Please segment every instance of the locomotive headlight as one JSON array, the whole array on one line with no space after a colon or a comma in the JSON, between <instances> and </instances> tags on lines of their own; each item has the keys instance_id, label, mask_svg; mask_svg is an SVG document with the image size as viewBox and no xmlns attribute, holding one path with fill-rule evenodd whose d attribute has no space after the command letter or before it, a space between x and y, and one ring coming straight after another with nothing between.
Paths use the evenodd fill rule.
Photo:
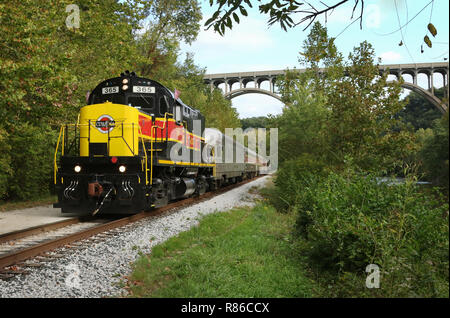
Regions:
<instances>
[{"instance_id":1,"label":"locomotive headlight","mask_svg":"<svg viewBox=\"0 0 450 318\"><path fill-rule=\"evenodd\" d=\"M123 173L126 171L126 167L124 165L120 165L122 166L119 166L119 170L122 174Z\"/></svg>"},{"instance_id":2,"label":"locomotive headlight","mask_svg":"<svg viewBox=\"0 0 450 318\"><path fill-rule=\"evenodd\" d=\"M128 85L123 85L122 88L123 90L127 90L128 89Z\"/></svg>"},{"instance_id":3,"label":"locomotive headlight","mask_svg":"<svg viewBox=\"0 0 450 318\"><path fill-rule=\"evenodd\" d=\"M78 173L81 171L81 166L80 165L76 165L74 168L74 170L77 174Z\"/></svg>"},{"instance_id":4,"label":"locomotive headlight","mask_svg":"<svg viewBox=\"0 0 450 318\"><path fill-rule=\"evenodd\" d=\"M125 84L129 83L128 82L128 79L124 78L126 79L123 79L122 83Z\"/></svg>"}]
</instances>

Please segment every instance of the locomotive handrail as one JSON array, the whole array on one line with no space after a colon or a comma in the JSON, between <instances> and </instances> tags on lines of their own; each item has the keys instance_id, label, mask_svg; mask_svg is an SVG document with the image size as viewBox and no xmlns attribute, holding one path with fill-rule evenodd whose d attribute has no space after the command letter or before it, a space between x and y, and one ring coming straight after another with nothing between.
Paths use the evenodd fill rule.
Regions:
<instances>
[{"instance_id":1,"label":"locomotive handrail","mask_svg":"<svg viewBox=\"0 0 450 318\"><path fill-rule=\"evenodd\" d=\"M147 152L145 146L145 144L143 138L141 138L141 140L143 147L145 159L145 171L146 181L146 185L148 185L148 163ZM141 127L138 124L139 133L142 135ZM151 170L153 167L153 162L151 162ZM151 139L151 144L152 146L153 142ZM152 176L152 170L151 172L151 178ZM152 152L151 155L152 157ZM152 183L152 180L151 181Z\"/></svg>"},{"instance_id":2,"label":"locomotive handrail","mask_svg":"<svg viewBox=\"0 0 450 318\"><path fill-rule=\"evenodd\" d=\"M71 126L75 127L75 130L78 127L87 127L90 133L91 126L95 128L91 123L85 124L75 123L77 124L66 124L61 125L56 147L54 154L54 183L57 184L57 174L58 170L57 157L60 145L61 143L61 155L64 156L65 150L65 138L68 138L68 133L66 133L66 129L68 132L68 127ZM109 136L108 132L108 145L107 147L109 156L110 144L110 138L122 138L130 151L135 157L136 153L134 147L134 141L133 144L133 150L129 145L125 139L123 135L123 127L128 125L132 127L134 136L134 123L120 123L121 127L122 134L117 136ZM149 184L148 171L148 158L144 140L144 138L139 138L142 144L144 152L145 162L145 168L146 184ZM150 184L152 184L153 166L153 140L155 136L152 129L152 135L150 139L151 145L151 157L150 180ZM143 136L141 128L138 124L137 126L140 135ZM75 134L74 138L89 138L87 137L77 136ZM162 128L157 126L153 126L153 128Z\"/></svg>"},{"instance_id":3,"label":"locomotive handrail","mask_svg":"<svg viewBox=\"0 0 450 318\"><path fill-rule=\"evenodd\" d=\"M161 129L161 141L163 141L162 130L164 130L166 128L166 124L168 121L167 115L171 115L173 119L173 114L171 113L165 112L164 118L164 122L163 127L161 127L155 123L156 124L151 127L153 127ZM164 138L167 140L167 137ZM154 138L157 139L157 137Z\"/></svg>"},{"instance_id":4,"label":"locomotive handrail","mask_svg":"<svg viewBox=\"0 0 450 318\"><path fill-rule=\"evenodd\" d=\"M59 145L60 140L63 129L64 131L64 126L62 125L60 129L59 136L58 138L56 147L54 155L54 181L55 185L57 183L56 180L58 168L57 163L57 156Z\"/></svg>"}]
</instances>

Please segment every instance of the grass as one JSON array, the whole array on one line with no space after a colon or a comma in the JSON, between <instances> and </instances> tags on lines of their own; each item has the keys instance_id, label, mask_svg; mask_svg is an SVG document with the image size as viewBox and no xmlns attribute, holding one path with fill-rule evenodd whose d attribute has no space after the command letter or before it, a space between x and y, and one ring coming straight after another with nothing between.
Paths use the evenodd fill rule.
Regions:
<instances>
[{"instance_id":1,"label":"grass","mask_svg":"<svg viewBox=\"0 0 450 318\"><path fill-rule=\"evenodd\" d=\"M307 279L303 269L299 263L290 236L295 219L294 215L277 213L274 208L261 203L252 208L241 208L204 217L198 226L182 233L155 247L150 255L141 255L134 265L134 270L125 284L130 297L245 297L311 297L313 293L313 282Z\"/></svg>"},{"instance_id":2,"label":"grass","mask_svg":"<svg viewBox=\"0 0 450 318\"><path fill-rule=\"evenodd\" d=\"M55 195L50 195L38 199L27 201L1 201L0 199L0 212L4 212L19 209L29 208L33 207L46 205L51 204L57 201L57 196Z\"/></svg>"}]
</instances>

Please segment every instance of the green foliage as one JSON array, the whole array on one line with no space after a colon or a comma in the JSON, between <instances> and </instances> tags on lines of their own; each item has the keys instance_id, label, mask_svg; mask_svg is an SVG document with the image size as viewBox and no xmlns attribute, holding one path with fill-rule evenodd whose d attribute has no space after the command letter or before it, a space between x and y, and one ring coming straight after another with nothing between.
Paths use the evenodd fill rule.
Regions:
<instances>
[{"instance_id":1,"label":"green foliage","mask_svg":"<svg viewBox=\"0 0 450 318\"><path fill-rule=\"evenodd\" d=\"M283 109L283 114L273 119L272 125L279 128L279 161L291 160L305 154L309 154L318 158L318 160L326 155L329 150L328 119L330 116L330 111L326 104L326 97L321 93L310 94L314 88L314 84L308 81L308 76L300 76L291 81L286 81L280 85L283 99L288 106ZM287 78L291 73L287 72Z\"/></svg>"},{"instance_id":2,"label":"green foliage","mask_svg":"<svg viewBox=\"0 0 450 318\"><path fill-rule=\"evenodd\" d=\"M294 208L298 213L296 229L301 241L301 252L308 256L311 267L334 272L337 276L348 275L359 278L362 288L364 284L364 269L369 264L376 264L380 266L382 279L381 283L383 287L375 296L401 297L420 296L425 297L448 296L448 217L446 213L448 204L436 200L433 196L424 194L411 182L398 185L389 185L389 183L380 183L379 179L372 175L365 176L351 175L344 176L331 173L327 178L314 182L311 174L306 182L299 181L297 186L303 193L297 200ZM335 289L345 293L338 284ZM345 294L349 296L355 287Z\"/></svg>"},{"instance_id":3,"label":"green foliage","mask_svg":"<svg viewBox=\"0 0 450 318\"><path fill-rule=\"evenodd\" d=\"M426 178L436 184L447 188L448 192L449 182L449 116L447 111L444 117L435 121L432 131L427 136L423 137L423 146L419 152L418 156L423 165L423 170Z\"/></svg>"},{"instance_id":4,"label":"green foliage","mask_svg":"<svg viewBox=\"0 0 450 318\"><path fill-rule=\"evenodd\" d=\"M295 27L301 24L307 24L305 30L320 15L332 14L333 10L349 0L342 1L331 6L326 5L322 2L319 4L312 4L311 2L290 0L276 0L264 1L258 0L260 13L269 15L268 25L270 26L278 22L280 26L285 32L289 28ZM224 36L226 28L232 29L234 23L240 23L239 14L245 17L248 15L247 8L251 8L256 1L250 0L209 0L211 7L215 3L219 6L209 19L204 23L207 28L213 27L215 31ZM298 12L304 13L302 17L298 22L294 21ZM362 19L364 5L362 2L360 14ZM355 0L354 10L358 5L359 1ZM322 5L324 9L315 8ZM233 17L233 22L231 17Z\"/></svg>"},{"instance_id":5,"label":"green foliage","mask_svg":"<svg viewBox=\"0 0 450 318\"><path fill-rule=\"evenodd\" d=\"M37 198L44 195L49 195L49 186L52 182L53 161L53 155L55 147L56 133L47 125L43 125L38 127L27 124L16 125L10 136L10 143L12 150L10 154L11 158L11 167L14 172L9 181L9 187L10 191L9 195L10 199L27 200Z\"/></svg>"},{"instance_id":6,"label":"green foliage","mask_svg":"<svg viewBox=\"0 0 450 318\"><path fill-rule=\"evenodd\" d=\"M386 169L391 171L402 164L403 160L410 154L414 139L412 134L405 130L401 130L402 123L393 116L406 105L399 100L401 89L399 83L387 83L387 73L380 77L378 68L374 61L374 50L369 43L363 42L349 54L348 61L344 61L327 34L327 30L317 22L311 30L309 37L305 42L301 62L309 67L306 73L288 72L280 84L280 91L287 106L275 121L280 130L280 156L283 161L288 155L295 157L303 153L308 153L326 161L336 169L343 169L346 164L346 158L350 158L359 169L368 170ZM328 66L323 72L321 66Z\"/></svg>"},{"instance_id":7,"label":"green foliage","mask_svg":"<svg viewBox=\"0 0 450 318\"><path fill-rule=\"evenodd\" d=\"M195 0L158 0L156 1L141 1L143 14L147 20L146 24L148 24L143 34L137 36L137 44L141 57L142 57L137 64L138 73L142 76L153 78L163 81L168 79L176 73L175 63L177 59L180 40L189 43L196 39L200 27L199 23L202 17L199 2Z\"/></svg>"},{"instance_id":8,"label":"green foliage","mask_svg":"<svg viewBox=\"0 0 450 318\"><path fill-rule=\"evenodd\" d=\"M448 204L437 193L424 191L409 180L404 184L396 185L380 182L378 177L393 171L408 177L409 172L422 168L426 176L441 183L448 183L448 114L430 129L415 132L406 126L396 114L405 107L407 101L400 101L401 86L397 83L387 83L387 74L380 76L374 60L374 49L366 41L356 47L345 62L334 46L333 39L328 38L326 29L316 23L304 45L300 62L309 67L305 73L289 71L280 85L280 91L286 106L281 115L272 120L279 129L279 157L281 162L275 181L275 188L267 193L272 205L280 212L295 211L298 217L296 223L297 244L301 255L306 258L314 275L319 278L323 296L342 297L448 297ZM381 269L381 288L376 290L365 288L365 266L376 263Z\"/></svg>"},{"instance_id":9,"label":"green foliage","mask_svg":"<svg viewBox=\"0 0 450 318\"><path fill-rule=\"evenodd\" d=\"M208 29L212 27L221 35L225 34L226 29L232 29L234 23L239 24L241 19L248 16L247 9L252 8L255 3L258 3L259 12L269 16L268 25L271 26L278 23L284 31L302 25L306 25L303 30L304 32L319 16L325 16L325 22L329 16L340 13L334 13L335 9L346 5L346 3L353 2L352 7L352 13L349 22L353 20L350 24L360 20L360 27L362 30L364 17L369 11L365 10L365 5L364 1L355 0L353 1L347 0L337 1L328 4L321 1L272 0L208 0L212 8L215 4L218 6L210 17L206 20L205 25ZM428 21L426 32L429 32L434 38L437 34L437 30L435 26ZM424 42L431 49L432 43L428 35L425 35ZM431 1L424 5L416 16L434 2ZM359 17L355 15L359 13Z\"/></svg>"},{"instance_id":10,"label":"green foliage","mask_svg":"<svg viewBox=\"0 0 450 318\"><path fill-rule=\"evenodd\" d=\"M50 191L46 180L52 175L53 148L48 145L56 142L55 132L61 123L74 123L80 108L86 104L86 94L104 79L117 76L126 69L133 70L140 76L146 76L161 82L171 88L181 90L184 101L205 113L208 124L220 128L239 126L237 112L219 92L210 92L203 82L203 70L193 64L193 58L188 56L184 64L177 64L180 41L191 43L196 37L199 31L201 16L199 0L160 0L156 1L134 0L121 1L111 0L79 1L80 28L66 28L66 20L71 12L66 12L66 7L74 2L69 0L43 1L38 2L30 0L18 1L6 0L0 4L0 30L2 37L0 48L0 152L0 199L20 199L38 195L40 189L42 196ZM31 167L35 164L37 149L25 150L26 141L31 149L32 145L43 146L38 160L48 159L48 164L39 164L41 181ZM37 133L34 138L30 132Z\"/></svg>"},{"instance_id":11,"label":"green foliage","mask_svg":"<svg viewBox=\"0 0 450 318\"><path fill-rule=\"evenodd\" d=\"M0 201L7 195L8 183L8 179L12 173L11 166L11 158L9 154L12 147L8 143L8 135L6 131L0 127L0 185Z\"/></svg>"},{"instance_id":12,"label":"green foliage","mask_svg":"<svg viewBox=\"0 0 450 318\"><path fill-rule=\"evenodd\" d=\"M267 117L263 116L258 116L260 117L255 117L245 118L240 120L243 131L244 130L248 128L270 128L269 121L269 119Z\"/></svg>"},{"instance_id":13,"label":"green foliage","mask_svg":"<svg viewBox=\"0 0 450 318\"><path fill-rule=\"evenodd\" d=\"M442 113L433 105L419 94L411 91L407 98L407 104L405 108L400 111L397 115L403 122L411 124L415 130L422 128L424 129L431 128L434 120L442 117ZM444 87L435 90L435 95L442 99Z\"/></svg>"},{"instance_id":14,"label":"green foliage","mask_svg":"<svg viewBox=\"0 0 450 318\"><path fill-rule=\"evenodd\" d=\"M64 85L69 79L66 69L68 62L64 52L56 50L59 40L56 36L55 31L59 23L64 22L54 17L63 12L64 8L60 6L46 6L42 3L38 7L35 1L7 1L2 5L0 25L0 31L2 35L2 45L0 49L0 90L2 94L0 101L0 122L6 127L14 124L18 121L25 121L37 123L44 118L48 119L59 114L61 103L67 96Z\"/></svg>"},{"instance_id":15,"label":"green foliage","mask_svg":"<svg viewBox=\"0 0 450 318\"><path fill-rule=\"evenodd\" d=\"M299 156L295 159L283 162L277 171L277 175L275 181L275 187L268 195L271 204L280 212L289 212L296 206L299 200L304 200L303 196L305 195L302 185L316 182L320 176L325 176L330 172L325 161L316 160L318 158L306 153Z\"/></svg>"}]
</instances>

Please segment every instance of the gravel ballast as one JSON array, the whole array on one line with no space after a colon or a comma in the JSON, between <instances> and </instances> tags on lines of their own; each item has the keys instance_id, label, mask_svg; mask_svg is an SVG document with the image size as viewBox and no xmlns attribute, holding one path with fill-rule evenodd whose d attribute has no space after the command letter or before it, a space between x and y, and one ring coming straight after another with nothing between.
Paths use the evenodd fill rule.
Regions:
<instances>
[{"instance_id":1,"label":"gravel ballast","mask_svg":"<svg viewBox=\"0 0 450 318\"><path fill-rule=\"evenodd\" d=\"M18 275L8 280L0 280L0 298L21 297L104 297L119 296L127 292L119 286L121 278L131 273L131 264L139 257L139 252L150 253L153 246L161 243L169 238L189 229L198 224L198 220L203 216L215 212L228 210L234 207L254 204L254 199L256 195L248 192L253 187L261 187L266 183L268 175L222 194L188 207L180 209L173 213L139 221L122 228L115 235L96 243L90 242L83 244L84 248L80 249L59 249L54 252L60 254L66 252L63 257L44 263L41 267L28 269L30 273L26 275Z\"/></svg>"}]
</instances>

